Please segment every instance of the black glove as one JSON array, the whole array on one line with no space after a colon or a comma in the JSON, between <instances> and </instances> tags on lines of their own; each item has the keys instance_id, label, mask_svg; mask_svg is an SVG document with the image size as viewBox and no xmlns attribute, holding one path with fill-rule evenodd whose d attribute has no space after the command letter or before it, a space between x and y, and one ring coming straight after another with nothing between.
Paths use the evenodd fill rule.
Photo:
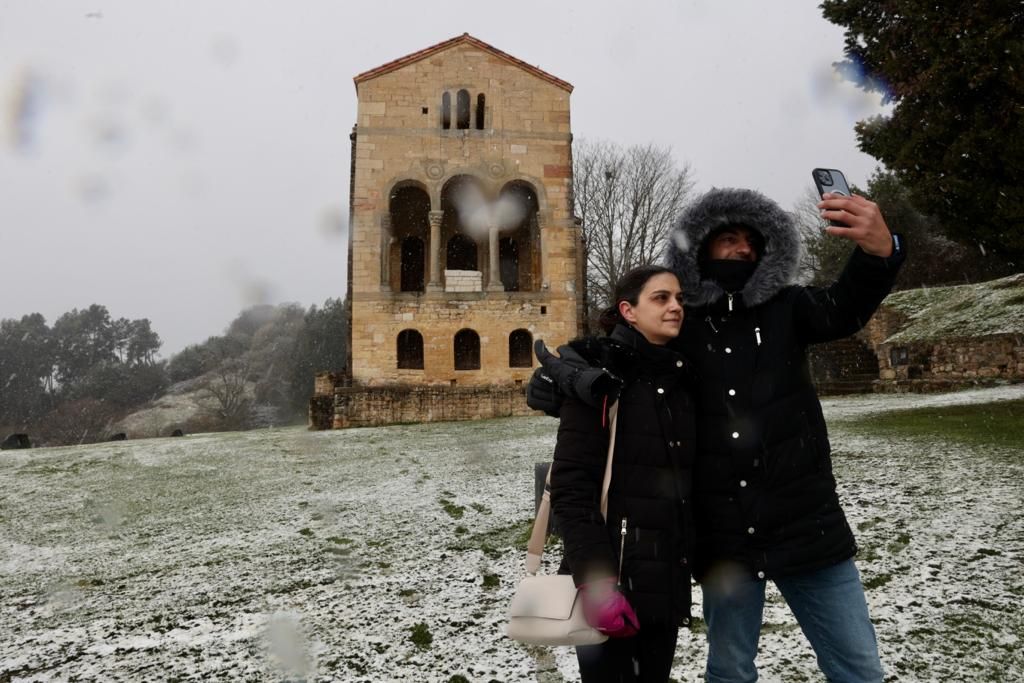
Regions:
<instances>
[{"instance_id":1,"label":"black glove","mask_svg":"<svg viewBox=\"0 0 1024 683\"><path fill-rule=\"evenodd\" d=\"M543 367L537 367L534 372L527 386L526 397L528 406L532 409L539 410L552 417L559 417L561 407L565 397L559 390L553 379L546 374Z\"/></svg>"},{"instance_id":2,"label":"black glove","mask_svg":"<svg viewBox=\"0 0 1024 683\"><path fill-rule=\"evenodd\" d=\"M557 415L565 396L573 396L594 407L602 407L606 397L613 402L618 396L623 381L603 368L593 366L569 345L564 345L558 348L560 356L553 355L546 347L542 340L536 340L534 347L535 353L542 366L535 371L527 390L527 403L531 407L552 416Z\"/></svg>"}]
</instances>

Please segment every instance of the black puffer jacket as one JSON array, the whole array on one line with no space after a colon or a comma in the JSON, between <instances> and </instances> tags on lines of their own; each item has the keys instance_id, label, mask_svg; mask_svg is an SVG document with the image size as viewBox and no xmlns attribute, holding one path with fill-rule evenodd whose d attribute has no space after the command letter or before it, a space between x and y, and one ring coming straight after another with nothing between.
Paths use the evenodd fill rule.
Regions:
<instances>
[{"instance_id":1,"label":"black puffer jacket","mask_svg":"<svg viewBox=\"0 0 1024 683\"><path fill-rule=\"evenodd\" d=\"M671 242L669 264L679 275L687 301L685 323L675 345L689 360L700 377L697 401L699 427L694 496L699 535L696 572L698 577L716 560L738 560L756 576L766 578L822 568L851 557L856 551L855 540L838 501L825 423L806 360L807 345L846 337L863 326L889 291L904 256L899 250L886 260L855 249L838 281L829 288L791 286L799 254L798 237L790 216L765 196L746 190L712 190L684 213ZM740 292L728 293L715 281L701 278L700 246L716 228L739 224L758 230L765 239L764 255Z\"/></svg>"},{"instance_id":2,"label":"black puffer jacket","mask_svg":"<svg viewBox=\"0 0 1024 683\"><path fill-rule=\"evenodd\" d=\"M552 473L552 508L565 542L565 558L577 584L618 574L620 547L624 548L621 579L623 591L642 623L688 625L690 614L690 568L694 539L691 505L691 472L695 443L690 373L682 357L668 348L652 345L630 327L618 326L609 337L573 342L573 347L581 356L616 373L626 381L620 399L607 522L601 519L599 503L610 432L603 411L570 398L563 404Z\"/></svg>"}]
</instances>

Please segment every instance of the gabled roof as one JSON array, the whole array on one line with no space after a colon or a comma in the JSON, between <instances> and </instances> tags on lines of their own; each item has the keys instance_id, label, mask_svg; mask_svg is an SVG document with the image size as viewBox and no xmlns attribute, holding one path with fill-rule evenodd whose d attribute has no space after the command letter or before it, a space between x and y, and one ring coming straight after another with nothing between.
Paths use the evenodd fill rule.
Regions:
<instances>
[{"instance_id":1,"label":"gabled roof","mask_svg":"<svg viewBox=\"0 0 1024 683\"><path fill-rule=\"evenodd\" d=\"M526 63L466 33L389 62L353 77L357 91L360 83L393 71L460 44L467 44L489 53L550 83L571 93L573 89L572 85L536 67Z\"/></svg>"}]
</instances>

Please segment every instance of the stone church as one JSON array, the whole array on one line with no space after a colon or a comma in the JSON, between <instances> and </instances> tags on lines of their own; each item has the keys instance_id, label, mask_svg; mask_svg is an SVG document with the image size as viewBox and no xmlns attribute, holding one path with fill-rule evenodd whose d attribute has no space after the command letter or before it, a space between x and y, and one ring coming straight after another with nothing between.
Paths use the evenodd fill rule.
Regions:
<instances>
[{"instance_id":1,"label":"stone church","mask_svg":"<svg viewBox=\"0 0 1024 683\"><path fill-rule=\"evenodd\" d=\"M573 214L570 108L572 85L465 33L355 76L359 115L352 134L348 290L351 296L351 356L346 376L320 374L311 408L311 426L324 428L416 421L464 419L528 413L522 391L535 363L531 347L536 338L556 346L581 333L584 316L584 254L580 228Z\"/></svg>"}]
</instances>

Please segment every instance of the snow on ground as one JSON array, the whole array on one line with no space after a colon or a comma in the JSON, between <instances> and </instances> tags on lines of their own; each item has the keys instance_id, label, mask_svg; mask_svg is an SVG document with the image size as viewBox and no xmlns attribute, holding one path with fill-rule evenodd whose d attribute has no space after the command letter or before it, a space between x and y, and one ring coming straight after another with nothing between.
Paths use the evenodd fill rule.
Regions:
<instances>
[{"instance_id":1,"label":"snow on ground","mask_svg":"<svg viewBox=\"0 0 1024 683\"><path fill-rule=\"evenodd\" d=\"M559 681L577 678L572 650L527 649L502 637L503 612L522 569L523 548L512 546L532 515L533 464L550 457L557 423L549 418L533 417L313 433L285 429L6 452L0 458L0 681L82 680L246 680L447 681L457 674L469 681ZM859 562L890 681L1024 680L1024 571L1024 462L1020 453L931 441L893 441L854 431L847 418L915 406L1024 398L1024 386L941 395L848 397L825 400L842 498L862 548ZM776 591L770 589L759 661L763 681L818 681L813 655ZM679 681L700 680L706 648L699 625L681 633L674 676Z\"/></svg>"}]
</instances>

